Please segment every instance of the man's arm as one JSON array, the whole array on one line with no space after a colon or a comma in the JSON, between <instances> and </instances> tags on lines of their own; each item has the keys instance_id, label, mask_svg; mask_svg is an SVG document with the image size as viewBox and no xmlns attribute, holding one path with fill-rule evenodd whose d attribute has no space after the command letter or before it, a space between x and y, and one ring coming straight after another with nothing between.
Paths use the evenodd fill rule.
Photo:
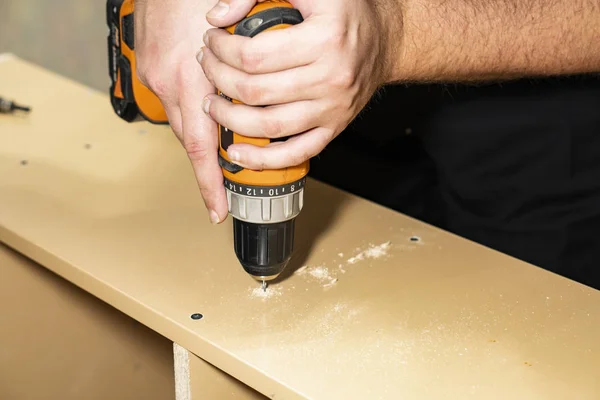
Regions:
<instances>
[{"instance_id":1,"label":"man's arm","mask_svg":"<svg viewBox=\"0 0 600 400\"><path fill-rule=\"evenodd\" d=\"M600 71L600 0L380 0L391 32L391 39L388 43L393 46L388 53L392 67L388 81L464 81L502 79L525 76L539 76L581 73Z\"/></svg>"},{"instance_id":2,"label":"man's arm","mask_svg":"<svg viewBox=\"0 0 600 400\"><path fill-rule=\"evenodd\" d=\"M284 30L265 32L253 38L244 38L218 30L208 30L200 62L208 80L230 97L246 104L234 104L213 94L207 95L203 108L212 119L247 137L292 138L261 148L245 144L234 144L228 147L229 158L243 167L254 169L276 169L296 165L317 154L353 120L380 85L393 82L460 82L508 79L525 76L542 76L600 71L600 0L290 0L305 18L304 22ZM226 26L212 17L209 21L215 26ZM255 0L238 0L254 4Z\"/></svg>"}]
</instances>

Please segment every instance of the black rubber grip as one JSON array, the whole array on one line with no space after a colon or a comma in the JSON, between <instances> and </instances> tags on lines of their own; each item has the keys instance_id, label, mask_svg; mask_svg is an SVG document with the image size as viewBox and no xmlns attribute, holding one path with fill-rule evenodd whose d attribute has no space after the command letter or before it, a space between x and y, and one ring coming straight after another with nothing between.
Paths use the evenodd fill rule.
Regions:
<instances>
[{"instance_id":1,"label":"black rubber grip","mask_svg":"<svg viewBox=\"0 0 600 400\"><path fill-rule=\"evenodd\" d=\"M243 170L243 167L240 166L236 164L234 164L222 157L220 153L218 155L218 160L219 166L229 172L234 174L239 172Z\"/></svg>"},{"instance_id":2,"label":"black rubber grip","mask_svg":"<svg viewBox=\"0 0 600 400\"><path fill-rule=\"evenodd\" d=\"M134 34L134 13L129 13L131 14L125 15L122 19L122 36L123 40L128 47L133 51L135 47Z\"/></svg>"},{"instance_id":3,"label":"black rubber grip","mask_svg":"<svg viewBox=\"0 0 600 400\"><path fill-rule=\"evenodd\" d=\"M234 31L234 34L240 35L248 37L253 37L262 32L272 27L283 24L295 25L303 22L303 18L301 14L296 8L277 7L262 11L244 19L238 23Z\"/></svg>"}]
</instances>

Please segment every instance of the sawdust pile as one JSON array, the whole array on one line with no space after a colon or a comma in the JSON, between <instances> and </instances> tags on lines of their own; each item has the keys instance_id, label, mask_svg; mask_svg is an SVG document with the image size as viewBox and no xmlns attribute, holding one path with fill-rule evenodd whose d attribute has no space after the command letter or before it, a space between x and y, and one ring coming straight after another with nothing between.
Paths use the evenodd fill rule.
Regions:
<instances>
[{"instance_id":1,"label":"sawdust pile","mask_svg":"<svg viewBox=\"0 0 600 400\"><path fill-rule=\"evenodd\" d=\"M310 268L307 272L313 277L317 279L322 280L330 279L329 271L328 268L327 268L320 266L316 266L318 267Z\"/></svg>"},{"instance_id":2,"label":"sawdust pile","mask_svg":"<svg viewBox=\"0 0 600 400\"><path fill-rule=\"evenodd\" d=\"M388 241L377 246L371 244L368 249L360 252L347 260L347 264L355 264L362 260L369 259L378 259L388 255L387 254L392 242Z\"/></svg>"},{"instance_id":3,"label":"sawdust pile","mask_svg":"<svg viewBox=\"0 0 600 400\"><path fill-rule=\"evenodd\" d=\"M250 289L250 297L260 299L266 300L274 297L278 297L282 295L283 291L281 286L277 285L278 286L271 286L267 287L266 291L263 291L262 287L258 286Z\"/></svg>"},{"instance_id":4,"label":"sawdust pile","mask_svg":"<svg viewBox=\"0 0 600 400\"><path fill-rule=\"evenodd\" d=\"M331 287L337 283L338 279L330 274L329 269L323 266L303 266L293 273L297 275L309 276L321 282L325 288Z\"/></svg>"},{"instance_id":5,"label":"sawdust pile","mask_svg":"<svg viewBox=\"0 0 600 400\"><path fill-rule=\"evenodd\" d=\"M377 245L370 244L364 251L360 248L355 249L358 253L346 260L346 265L338 263L337 268L330 269L324 265L320 265L312 266L306 265L296 270L293 275L304 276L306 279L318 281L325 289L335 286L338 282L338 274L344 274L348 271L344 268L348 265L352 265L368 259L379 259L388 256L388 253L392 246L390 240L381 244ZM282 295L283 291L281 285L273 286L269 286L265 292L261 287L250 288L250 297L265 300ZM344 255L342 252L336 255L341 259Z\"/></svg>"}]
</instances>

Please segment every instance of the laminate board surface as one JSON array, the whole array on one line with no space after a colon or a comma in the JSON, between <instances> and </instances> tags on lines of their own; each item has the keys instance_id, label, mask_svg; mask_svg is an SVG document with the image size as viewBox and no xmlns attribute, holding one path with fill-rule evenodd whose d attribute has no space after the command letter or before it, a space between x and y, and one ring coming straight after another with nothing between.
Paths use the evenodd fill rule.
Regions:
<instances>
[{"instance_id":1,"label":"laminate board surface","mask_svg":"<svg viewBox=\"0 0 600 400\"><path fill-rule=\"evenodd\" d=\"M264 395L276 399L437 399L441 398L514 399L597 399L600 395L600 294L596 291L313 180L307 182L305 207L297 222L296 252L282 279L262 294L257 283L244 273L234 254L230 219L218 227L210 225L186 155L168 128L144 123L127 124L115 117L106 96L13 57L0 63L0 92L34 108L30 116L0 116L0 240L165 336ZM204 315L199 321L189 318L194 312Z\"/></svg>"}]
</instances>

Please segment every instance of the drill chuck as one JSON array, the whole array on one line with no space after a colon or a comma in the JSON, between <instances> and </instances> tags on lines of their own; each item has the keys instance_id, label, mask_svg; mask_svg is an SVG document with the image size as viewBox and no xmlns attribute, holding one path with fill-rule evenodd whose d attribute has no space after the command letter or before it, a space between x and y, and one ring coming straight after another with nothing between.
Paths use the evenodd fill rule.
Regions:
<instances>
[{"instance_id":1,"label":"drill chuck","mask_svg":"<svg viewBox=\"0 0 600 400\"><path fill-rule=\"evenodd\" d=\"M284 269L291 257L294 243L294 231L295 219L303 207L303 201L305 177L298 181L284 185L266 187L243 185L227 180L225 184L229 208L229 213L233 216L234 246L235 252L245 271L257 280L266 281L275 279Z\"/></svg>"},{"instance_id":2,"label":"drill chuck","mask_svg":"<svg viewBox=\"0 0 600 400\"><path fill-rule=\"evenodd\" d=\"M242 221L233 217L234 239L234 248L237 257L246 272L255 279L261 281L269 281L278 277L285 268L291 258L294 242L294 231L295 219L277 223L258 224Z\"/></svg>"}]
</instances>

